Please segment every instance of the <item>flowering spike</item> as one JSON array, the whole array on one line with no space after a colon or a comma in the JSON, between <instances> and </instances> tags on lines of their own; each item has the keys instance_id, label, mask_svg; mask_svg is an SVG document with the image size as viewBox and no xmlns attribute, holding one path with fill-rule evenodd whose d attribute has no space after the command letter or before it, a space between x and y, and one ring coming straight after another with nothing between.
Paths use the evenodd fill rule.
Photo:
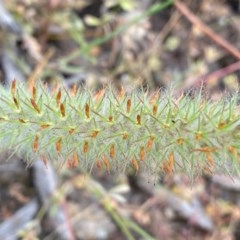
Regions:
<instances>
[{"instance_id":1,"label":"flowering spike","mask_svg":"<svg viewBox=\"0 0 240 240\"><path fill-rule=\"evenodd\" d=\"M11 149L27 161L31 161L44 155L47 160L53 164L59 161L64 161L72 167L76 165L77 154L83 153L84 161L80 162L82 170L89 172L98 158L102 168L109 172L111 168L120 172L130 165L138 172L140 167L152 174L156 171L168 173L192 170L191 177L205 169L221 173L232 173L239 176L240 158L239 130L240 116L237 96L232 99L227 98L217 102L205 100L204 105L201 93L196 98L183 95L177 99L169 92L162 94L155 93L150 96L146 92L136 91L123 97L124 92L116 96L110 87L103 90L94 95L86 91L81 90L71 98L71 92L64 91L60 86L56 86L54 94L42 85L33 85L30 89L25 85L13 81L10 88L6 89L0 86L0 152L6 149ZM100 160L98 156L106 156ZM217 159L217 164L213 161Z\"/></svg>"}]
</instances>

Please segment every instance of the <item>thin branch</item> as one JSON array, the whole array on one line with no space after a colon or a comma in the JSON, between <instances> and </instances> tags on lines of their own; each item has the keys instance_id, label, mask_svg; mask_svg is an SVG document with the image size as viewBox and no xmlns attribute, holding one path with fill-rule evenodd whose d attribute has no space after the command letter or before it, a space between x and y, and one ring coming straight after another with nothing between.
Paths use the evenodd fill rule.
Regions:
<instances>
[{"instance_id":1,"label":"thin branch","mask_svg":"<svg viewBox=\"0 0 240 240\"><path fill-rule=\"evenodd\" d=\"M189 8L183 3L177 0L174 3L175 7L193 24L197 27L206 35L211 39L217 44L222 47L232 55L239 60L240 60L240 54L239 50L232 45L220 36L218 35L201 21L195 14L191 12Z\"/></svg>"}]
</instances>

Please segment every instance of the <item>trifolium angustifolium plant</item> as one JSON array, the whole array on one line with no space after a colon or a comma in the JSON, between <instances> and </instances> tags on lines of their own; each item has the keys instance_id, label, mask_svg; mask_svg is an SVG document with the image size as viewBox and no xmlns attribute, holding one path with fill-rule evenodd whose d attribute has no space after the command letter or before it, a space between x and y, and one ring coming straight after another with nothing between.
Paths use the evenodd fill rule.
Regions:
<instances>
[{"instance_id":1,"label":"trifolium angustifolium plant","mask_svg":"<svg viewBox=\"0 0 240 240\"><path fill-rule=\"evenodd\" d=\"M63 86L59 86L50 91L46 86L39 84L29 87L14 80L8 90L0 86L0 152L8 149L25 159L30 164L40 158L46 166L50 161L53 166L61 166L66 164L70 167L78 167L89 172L94 168L99 170L121 173L132 167L136 174L142 169L151 174L161 172L166 174L175 173L185 173L191 176L205 172L210 173L218 172L231 175L239 175L240 157L240 115L237 109L237 97L226 98L216 102L204 99L199 92L195 97L183 96L176 98L168 91L162 92L158 91L152 94L140 90L127 95L124 91L117 92L108 87L95 93L82 89L75 89L67 90Z\"/></svg>"}]
</instances>

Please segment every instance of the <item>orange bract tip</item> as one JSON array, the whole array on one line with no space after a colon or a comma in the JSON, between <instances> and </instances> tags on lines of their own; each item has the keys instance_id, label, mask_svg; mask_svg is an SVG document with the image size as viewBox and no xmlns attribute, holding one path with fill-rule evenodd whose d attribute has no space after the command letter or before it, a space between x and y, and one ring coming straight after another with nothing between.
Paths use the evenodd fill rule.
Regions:
<instances>
[{"instance_id":1,"label":"orange bract tip","mask_svg":"<svg viewBox=\"0 0 240 240\"><path fill-rule=\"evenodd\" d=\"M203 168L204 173L209 175L213 175L213 173L209 166L205 165Z\"/></svg>"},{"instance_id":2,"label":"orange bract tip","mask_svg":"<svg viewBox=\"0 0 240 240\"><path fill-rule=\"evenodd\" d=\"M73 164L72 159L68 159L67 162L67 168L71 169L72 167L73 169Z\"/></svg>"},{"instance_id":3,"label":"orange bract tip","mask_svg":"<svg viewBox=\"0 0 240 240\"><path fill-rule=\"evenodd\" d=\"M70 93L73 98L76 94L77 92L77 86L78 85L74 84L71 89Z\"/></svg>"},{"instance_id":4,"label":"orange bract tip","mask_svg":"<svg viewBox=\"0 0 240 240\"><path fill-rule=\"evenodd\" d=\"M201 101L201 102L199 110L205 106L206 104L206 100L204 99L202 100Z\"/></svg>"},{"instance_id":5,"label":"orange bract tip","mask_svg":"<svg viewBox=\"0 0 240 240\"><path fill-rule=\"evenodd\" d=\"M11 84L11 92L13 98L15 96L16 88L16 79L14 79Z\"/></svg>"},{"instance_id":6,"label":"orange bract tip","mask_svg":"<svg viewBox=\"0 0 240 240\"><path fill-rule=\"evenodd\" d=\"M41 160L46 168L47 169L48 169L46 156L45 155L41 155Z\"/></svg>"},{"instance_id":7,"label":"orange bract tip","mask_svg":"<svg viewBox=\"0 0 240 240\"><path fill-rule=\"evenodd\" d=\"M143 161L145 160L145 151L144 147L141 147L140 150L140 160Z\"/></svg>"},{"instance_id":8,"label":"orange bract tip","mask_svg":"<svg viewBox=\"0 0 240 240\"><path fill-rule=\"evenodd\" d=\"M161 167L164 172L164 173L169 174L171 174L173 172L175 160L174 159L174 154L172 153L170 154L168 159L164 161Z\"/></svg>"},{"instance_id":9,"label":"orange bract tip","mask_svg":"<svg viewBox=\"0 0 240 240\"><path fill-rule=\"evenodd\" d=\"M195 139L198 140L200 140L202 138L202 134L200 133L196 133L195 135Z\"/></svg>"},{"instance_id":10,"label":"orange bract tip","mask_svg":"<svg viewBox=\"0 0 240 240\"><path fill-rule=\"evenodd\" d=\"M32 88L32 99L35 100L36 100L36 87L34 85Z\"/></svg>"},{"instance_id":11,"label":"orange bract tip","mask_svg":"<svg viewBox=\"0 0 240 240\"><path fill-rule=\"evenodd\" d=\"M89 142L85 141L83 147L83 152L85 155L88 151L88 143Z\"/></svg>"},{"instance_id":12,"label":"orange bract tip","mask_svg":"<svg viewBox=\"0 0 240 240\"><path fill-rule=\"evenodd\" d=\"M235 157L237 158L238 157L238 153L236 148L232 146L229 146L228 149L234 156Z\"/></svg>"},{"instance_id":13,"label":"orange bract tip","mask_svg":"<svg viewBox=\"0 0 240 240\"><path fill-rule=\"evenodd\" d=\"M122 138L123 140L127 139L128 135L127 132L123 132L122 134Z\"/></svg>"},{"instance_id":14,"label":"orange bract tip","mask_svg":"<svg viewBox=\"0 0 240 240\"><path fill-rule=\"evenodd\" d=\"M98 130L94 130L90 135L90 137L94 138L98 135L99 131Z\"/></svg>"},{"instance_id":15,"label":"orange bract tip","mask_svg":"<svg viewBox=\"0 0 240 240\"><path fill-rule=\"evenodd\" d=\"M140 125L141 125L141 115L139 113L137 116L137 124Z\"/></svg>"},{"instance_id":16,"label":"orange bract tip","mask_svg":"<svg viewBox=\"0 0 240 240\"><path fill-rule=\"evenodd\" d=\"M39 114L40 112L40 110L36 103L34 99L31 98L30 100L33 107Z\"/></svg>"},{"instance_id":17,"label":"orange bract tip","mask_svg":"<svg viewBox=\"0 0 240 240\"><path fill-rule=\"evenodd\" d=\"M108 119L110 123L111 122L113 121L113 116L110 115Z\"/></svg>"},{"instance_id":18,"label":"orange bract tip","mask_svg":"<svg viewBox=\"0 0 240 240\"><path fill-rule=\"evenodd\" d=\"M65 108L63 103L61 103L60 106L60 110L62 117L65 117Z\"/></svg>"},{"instance_id":19,"label":"orange bract tip","mask_svg":"<svg viewBox=\"0 0 240 240\"><path fill-rule=\"evenodd\" d=\"M153 105L153 109L152 110L153 116L156 116L157 115L157 111L158 107L157 105Z\"/></svg>"},{"instance_id":20,"label":"orange bract tip","mask_svg":"<svg viewBox=\"0 0 240 240\"><path fill-rule=\"evenodd\" d=\"M101 161L97 160L96 163L96 165L99 171L100 170L101 171L102 170L102 166Z\"/></svg>"},{"instance_id":21,"label":"orange bract tip","mask_svg":"<svg viewBox=\"0 0 240 240\"><path fill-rule=\"evenodd\" d=\"M56 150L58 154L61 152L61 148L62 138L58 138L60 139L56 142L55 148L56 146Z\"/></svg>"},{"instance_id":22,"label":"orange bract tip","mask_svg":"<svg viewBox=\"0 0 240 240\"><path fill-rule=\"evenodd\" d=\"M35 136L35 137L32 148L33 148L33 152L36 152L37 151L39 146L39 142L37 141L39 141L39 137L37 136Z\"/></svg>"},{"instance_id":23,"label":"orange bract tip","mask_svg":"<svg viewBox=\"0 0 240 240\"><path fill-rule=\"evenodd\" d=\"M94 102L96 103L100 101L104 95L105 93L105 89L102 89L98 91L94 96Z\"/></svg>"},{"instance_id":24,"label":"orange bract tip","mask_svg":"<svg viewBox=\"0 0 240 240\"><path fill-rule=\"evenodd\" d=\"M59 91L59 83L55 82L52 87L51 93L53 97L57 91L58 89Z\"/></svg>"},{"instance_id":25,"label":"orange bract tip","mask_svg":"<svg viewBox=\"0 0 240 240\"><path fill-rule=\"evenodd\" d=\"M203 167L204 172L211 175L213 174L214 168L215 165L214 160L210 152L208 152L207 154L206 152L207 165L206 163Z\"/></svg>"},{"instance_id":26,"label":"orange bract tip","mask_svg":"<svg viewBox=\"0 0 240 240\"><path fill-rule=\"evenodd\" d=\"M133 168L135 169L136 173L136 175L139 171L139 165L137 160L135 159L137 158L133 158L131 162Z\"/></svg>"},{"instance_id":27,"label":"orange bract tip","mask_svg":"<svg viewBox=\"0 0 240 240\"><path fill-rule=\"evenodd\" d=\"M17 99L14 97L13 96L13 101L16 107L19 108L19 104Z\"/></svg>"},{"instance_id":28,"label":"orange bract tip","mask_svg":"<svg viewBox=\"0 0 240 240\"><path fill-rule=\"evenodd\" d=\"M197 148L192 150L194 151L205 152L206 153L210 152L214 152L218 149L214 147L201 147L203 148Z\"/></svg>"},{"instance_id":29,"label":"orange bract tip","mask_svg":"<svg viewBox=\"0 0 240 240\"><path fill-rule=\"evenodd\" d=\"M159 91L155 91L151 97L149 101L149 104L152 105L156 103L156 101L159 97Z\"/></svg>"},{"instance_id":30,"label":"orange bract tip","mask_svg":"<svg viewBox=\"0 0 240 240\"><path fill-rule=\"evenodd\" d=\"M210 166L214 166L214 160L211 154L212 153L207 153L206 156L206 158Z\"/></svg>"},{"instance_id":31,"label":"orange bract tip","mask_svg":"<svg viewBox=\"0 0 240 240\"><path fill-rule=\"evenodd\" d=\"M103 162L105 166L108 173L110 173L110 164L107 158L104 156L103 158Z\"/></svg>"},{"instance_id":32,"label":"orange bract tip","mask_svg":"<svg viewBox=\"0 0 240 240\"><path fill-rule=\"evenodd\" d=\"M43 87L46 91L49 87L49 86L48 82L44 82L43 85Z\"/></svg>"},{"instance_id":33,"label":"orange bract tip","mask_svg":"<svg viewBox=\"0 0 240 240\"><path fill-rule=\"evenodd\" d=\"M57 94L56 97L56 102L57 106L59 106L61 98L61 89L59 89Z\"/></svg>"},{"instance_id":34,"label":"orange bract tip","mask_svg":"<svg viewBox=\"0 0 240 240\"><path fill-rule=\"evenodd\" d=\"M114 158L115 154L115 149L114 145L111 145L110 148L110 153L109 151L110 158Z\"/></svg>"},{"instance_id":35,"label":"orange bract tip","mask_svg":"<svg viewBox=\"0 0 240 240\"><path fill-rule=\"evenodd\" d=\"M183 144L184 140L183 138L178 138L177 140L177 144L179 144L179 145Z\"/></svg>"},{"instance_id":36,"label":"orange bract tip","mask_svg":"<svg viewBox=\"0 0 240 240\"><path fill-rule=\"evenodd\" d=\"M78 156L76 151L74 151L73 156L73 163L74 167L77 167L78 165Z\"/></svg>"},{"instance_id":37,"label":"orange bract tip","mask_svg":"<svg viewBox=\"0 0 240 240\"><path fill-rule=\"evenodd\" d=\"M41 124L40 127L42 129L44 129L50 126L50 124L46 123L45 124Z\"/></svg>"},{"instance_id":38,"label":"orange bract tip","mask_svg":"<svg viewBox=\"0 0 240 240\"><path fill-rule=\"evenodd\" d=\"M131 99L128 99L127 102L127 113L129 113L131 108Z\"/></svg>"},{"instance_id":39,"label":"orange bract tip","mask_svg":"<svg viewBox=\"0 0 240 240\"><path fill-rule=\"evenodd\" d=\"M28 81L28 89L31 94L33 91L33 89L35 82L33 78L29 78L31 79Z\"/></svg>"},{"instance_id":40,"label":"orange bract tip","mask_svg":"<svg viewBox=\"0 0 240 240\"><path fill-rule=\"evenodd\" d=\"M70 128L69 130L69 134L72 135L75 129L74 128Z\"/></svg>"},{"instance_id":41,"label":"orange bract tip","mask_svg":"<svg viewBox=\"0 0 240 240\"><path fill-rule=\"evenodd\" d=\"M119 100L122 99L123 95L124 97L125 92L123 86L121 86L121 89L117 97Z\"/></svg>"},{"instance_id":42,"label":"orange bract tip","mask_svg":"<svg viewBox=\"0 0 240 240\"><path fill-rule=\"evenodd\" d=\"M153 141L154 141L154 137L152 136L150 136L147 143L147 149L148 151L152 149Z\"/></svg>"},{"instance_id":43,"label":"orange bract tip","mask_svg":"<svg viewBox=\"0 0 240 240\"><path fill-rule=\"evenodd\" d=\"M86 103L85 108L85 114L86 118L90 118L90 108L88 103Z\"/></svg>"},{"instance_id":44,"label":"orange bract tip","mask_svg":"<svg viewBox=\"0 0 240 240\"><path fill-rule=\"evenodd\" d=\"M27 122L23 119L19 118L19 122L24 123L25 123Z\"/></svg>"},{"instance_id":45,"label":"orange bract tip","mask_svg":"<svg viewBox=\"0 0 240 240\"><path fill-rule=\"evenodd\" d=\"M68 168L73 168L78 166L78 156L76 151L74 151L72 158L68 159L67 165L68 163Z\"/></svg>"},{"instance_id":46,"label":"orange bract tip","mask_svg":"<svg viewBox=\"0 0 240 240\"><path fill-rule=\"evenodd\" d=\"M220 129L226 126L226 122L221 121L218 125L217 128Z\"/></svg>"}]
</instances>

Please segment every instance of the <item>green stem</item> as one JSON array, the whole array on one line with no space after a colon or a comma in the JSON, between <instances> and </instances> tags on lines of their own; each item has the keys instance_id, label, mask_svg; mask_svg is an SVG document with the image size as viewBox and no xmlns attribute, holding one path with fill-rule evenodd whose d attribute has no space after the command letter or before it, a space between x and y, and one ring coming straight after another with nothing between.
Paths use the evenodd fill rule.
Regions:
<instances>
[{"instance_id":1,"label":"green stem","mask_svg":"<svg viewBox=\"0 0 240 240\"><path fill-rule=\"evenodd\" d=\"M126 224L130 227L129 228L133 229L136 232L144 238L142 239L153 240L155 239L151 236L145 231L134 222L130 220L126 219L125 220Z\"/></svg>"},{"instance_id":2,"label":"green stem","mask_svg":"<svg viewBox=\"0 0 240 240\"><path fill-rule=\"evenodd\" d=\"M135 240L135 239L132 235L127 226L124 222L124 220L116 211L112 206L110 201L107 201L105 198L105 202L104 200L103 205L105 209L112 218L117 224L121 230L127 238L129 240Z\"/></svg>"}]
</instances>

